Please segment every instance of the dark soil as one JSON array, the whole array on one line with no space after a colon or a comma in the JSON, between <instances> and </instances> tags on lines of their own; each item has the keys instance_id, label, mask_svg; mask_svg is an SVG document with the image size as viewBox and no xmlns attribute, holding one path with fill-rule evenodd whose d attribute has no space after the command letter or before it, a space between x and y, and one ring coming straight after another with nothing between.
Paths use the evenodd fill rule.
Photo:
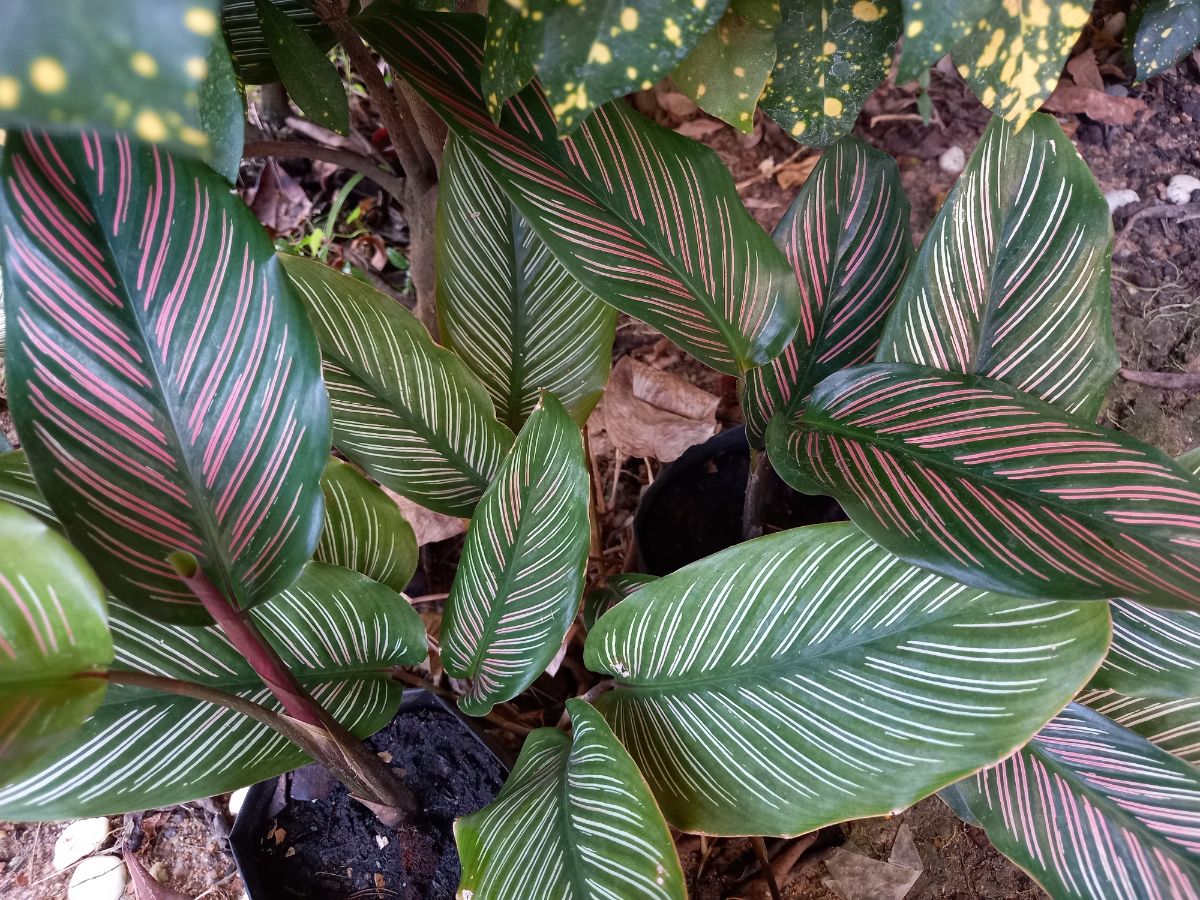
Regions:
<instances>
[{"instance_id":1,"label":"dark soil","mask_svg":"<svg viewBox=\"0 0 1200 900\"><path fill-rule=\"evenodd\" d=\"M260 825L259 850L265 884L271 893L255 900L302 898L325 900L356 897L397 897L406 900L446 900L453 899L459 876L459 860L454 841L453 821L491 803L507 774L498 760L453 713L437 707L403 711L391 724L368 741L377 752L391 754L390 764L399 770L424 807L425 823L419 827L394 830L383 826L371 812L351 798L345 788L335 782L325 799L305 801L292 798L288 806Z\"/></svg>"}]
</instances>

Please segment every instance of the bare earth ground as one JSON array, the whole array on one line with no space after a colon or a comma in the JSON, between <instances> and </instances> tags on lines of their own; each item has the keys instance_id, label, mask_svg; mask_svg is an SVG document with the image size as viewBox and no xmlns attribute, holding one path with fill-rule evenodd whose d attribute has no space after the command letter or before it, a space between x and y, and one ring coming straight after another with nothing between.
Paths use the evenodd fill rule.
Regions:
<instances>
[{"instance_id":1,"label":"bare earth ground","mask_svg":"<svg viewBox=\"0 0 1200 900\"><path fill-rule=\"evenodd\" d=\"M1103 189L1132 188L1142 201L1118 211L1112 286L1114 329L1123 366L1133 369L1200 373L1200 220L1182 223L1154 218L1165 183L1174 173L1200 174L1200 71L1191 61L1147 86L1134 87L1108 70L1105 79L1145 101L1147 113L1131 126L1109 126L1076 115L1061 118ZM911 831L923 869L907 898L1019 898L1044 896L1030 879L990 848L981 831L963 824L934 797L900 814L824 829L810 849L780 875L786 900L843 897L832 885L827 861L840 845L886 861L902 824ZM871 100L858 125L861 136L898 158L917 236L922 235L955 179L939 167L937 157L953 144L970 153L989 116L955 75L934 74L931 90L936 120L925 126L914 115L916 90L888 85ZM192 805L134 818L113 817L113 843L127 830L140 842L138 856L148 868L160 863L162 877L184 894L223 900L239 897L242 889L222 837L226 825L212 811ZM801 150L776 127L766 122L748 139L725 128L702 137L727 161L754 216L770 230L796 194L813 151ZM1111 424L1175 454L1200 445L1200 395L1117 381L1105 413ZM715 840L703 847L696 838L682 837L679 844L693 896L707 900L769 897L748 840ZM58 825L0 825L0 896L10 900L42 900L65 897L67 875L53 875L49 861ZM734 383L684 357L639 323L623 320L615 353L645 358L723 398L717 418L725 426L739 421ZM632 560L629 525L637 499L650 474L644 460L625 463L615 500L601 516L600 560L596 575L629 568ZM587 675L569 660L557 677L540 679L530 697L509 711L526 726L553 724L562 700L589 684ZM423 554L431 590L441 590L458 551L453 542ZM694 113L669 113L650 97L639 104L671 127L696 120ZM322 178L319 185L306 182L319 213L331 190ZM597 460L603 492L610 492L613 461ZM768 853L776 860L796 847L789 841L767 841ZM518 740L512 732L496 728L494 736L512 745ZM0 425L12 436L7 414L0 405Z\"/></svg>"}]
</instances>

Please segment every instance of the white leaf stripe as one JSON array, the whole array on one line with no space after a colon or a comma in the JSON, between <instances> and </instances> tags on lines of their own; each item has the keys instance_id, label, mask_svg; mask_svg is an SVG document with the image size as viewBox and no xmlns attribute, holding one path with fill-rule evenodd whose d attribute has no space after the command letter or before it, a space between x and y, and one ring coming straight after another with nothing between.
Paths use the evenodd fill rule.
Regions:
<instances>
[{"instance_id":1,"label":"white leaf stripe","mask_svg":"<svg viewBox=\"0 0 1200 900\"><path fill-rule=\"evenodd\" d=\"M496 405L497 417L516 431L535 406L541 389L555 394L578 421L584 420L601 394L609 372L616 312L584 288L556 259L475 158L453 137L446 148L439 178L437 289L439 321L447 343L481 379Z\"/></svg>"},{"instance_id":2,"label":"white leaf stripe","mask_svg":"<svg viewBox=\"0 0 1200 900\"><path fill-rule=\"evenodd\" d=\"M901 809L973 768L992 763L1029 738L1091 675L1107 646L1109 624L1105 605L1019 600L973 589L903 563L847 524L808 527L751 541L647 584L604 615L588 635L584 658L590 670L612 674L618 687L596 703L639 765L672 824L684 830L715 834L797 834L834 822Z\"/></svg>"},{"instance_id":3,"label":"white leaf stripe","mask_svg":"<svg viewBox=\"0 0 1200 900\"><path fill-rule=\"evenodd\" d=\"M469 690L459 701L463 711L482 716L496 703L513 698L541 674L560 647L580 604L589 544L589 481L580 433L560 403L547 393L525 426L475 512L446 607L441 650L443 666L454 677L473 679Z\"/></svg>"},{"instance_id":4,"label":"white leaf stripe","mask_svg":"<svg viewBox=\"0 0 1200 900\"><path fill-rule=\"evenodd\" d=\"M33 513L61 530L61 525L38 489L23 450L14 450L6 453L0 453L0 499L14 504Z\"/></svg>"},{"instance_id":5,"label":"white leaf stripe","mask_svg":"<svg viewBox=\"0 0 1200 900\"><path fill-rule=\"evenodd\" d=\"M1200 767L1200 696L1163 700L1124 695L1114 691L1088 689L1077 698L1080 703L1090 707L1122 726L1135 732L1157 746L1194 766Z\"/></svg>"},{"instance_id":6,"label":"white leaf stripe","mask_svg":"<svg viewBox=\"0 0 1200 900\"><path fill-rule=\"evenodd\" d=\"M928 233L905 282L880 347L879 361L918 363L950 371L981 374L1002 381L1083 418L1094 419L1118 364L1112 332L1108 284L1112 229L1106 205L1088 169L1052 117L1038 115L1018 134L1003 119L994 119Z\"/></svg>"},{"instance_id":7,"label":"white leaf stripe","mask_svg":"<svg viewBox=\"0 0 1200 900\"><path fill-rule=\"evenodd\" d=\"M1090 684L1093 688L1113 690L1128 696L1166 700L1200 696L1200 613L1189 611L1176 612L1154 609L1126 600L1112 600L1113 632L1112 645L1103 665Z\"/></svg>"},{"instance_id":8,"label":"white leaf stripe","mask_svg":"<svg viewBox=\"0 0 1200 900\"><path fill-rule=\"evenodd\" d=\"M512 441L511 432L495 420L491 399L470 370L453 354L435 345L419 321L395 300L313 260L285 256L282 263L304 299L316 328L324 357L324 373L333 415L334 442L338 449L382 483L425 507L450 515L470 515Z\"/></svg>"},{"instance_id":9,"label":"white leaf stripe","mask_svg":"<svg viewBox=\"0 0 1200 900\"><path fill-rule=\"evenodd\" d=\"M500 900L539 898L630 900L640 898L685 900L687 891L669 832L640 773L600 715L581 700L567 701L575 734L571 739L556 729L540 728L527 738L516 766L493 804L456 822L455 830L463 865L460 895Z\"/></svg>"}]
</instances>

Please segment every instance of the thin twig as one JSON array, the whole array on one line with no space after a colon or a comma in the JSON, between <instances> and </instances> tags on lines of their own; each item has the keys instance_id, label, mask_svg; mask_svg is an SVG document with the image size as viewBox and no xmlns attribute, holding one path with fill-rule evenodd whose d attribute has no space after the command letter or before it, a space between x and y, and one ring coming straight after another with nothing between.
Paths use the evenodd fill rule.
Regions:
<instances>
[{"instance_id":1,"label":"thin twig","mask_svg":"<svg viewBox=\"0 0 1200 900\"><path fill-rule=\"evenodd\" d=\"M383 169L372 160L353 151L332 148L298 141L260 140L246 143L243 155L247 157L304 158L328 162L362 174L376 183L399 203L404 204L405 179Z\"/></svg>"},{"instance_id":2,"label":"thin twig","mask_svg":"<svg viewBox=\"0 0 1200 900\"><path fill-rule=\"evenodd\" d=\"M1191 221L1200 217L1200 203L1189 203L1180 205L1160 204L1149 206L1135 212L1129 216L1118 235L1115 243L1120 244L1127 236L1132 227L1139 221L1145 218L1164 219L1178 219L1182 222Z\"/></svg>"},{"instance_id":3,"label":"thin twig","mask_svg":"<svg viewBox=\"0 0 1200 900\"><path fill-rule=\"evenodd\" d=\"M782 895L769 861L764 840L761 836L753 836L751 841L755 854L759 862L762 874L766 882L773 900L782 900Z\"/></svg>"},{"instance_id":4,"label":"thin twig","mask_svg":"<svg viewBox=\"0 0 1200 900\"><path fill-rule=\"evenodd\" d=\"M1152 387L1168 390L1193 390L1200 389L1200 373L1170 372L1164 372L1137 370L1121 368L1118 373L1124 380Z\"/></svg>"}]
</instances>

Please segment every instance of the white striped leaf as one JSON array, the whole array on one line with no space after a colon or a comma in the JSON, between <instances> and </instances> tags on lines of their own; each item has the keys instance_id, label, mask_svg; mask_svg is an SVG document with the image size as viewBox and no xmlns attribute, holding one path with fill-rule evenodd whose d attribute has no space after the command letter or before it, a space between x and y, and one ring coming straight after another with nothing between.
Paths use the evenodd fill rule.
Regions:
<instances>
[{"instance_id":1,"label":"white striped leaf","mask_svg":"<svg viewBox=\"0 0 1200 900\"><path fill-rule=\"evenodd\" d=\"M854 137L846 137L826 151L775 230L774 238L792 265L801 292L801 325L794 340L777 359L747 374L741 395L749 442L761 449L768 420L779 410L793 411L803 405L815 384L833 372L871 360L914 252L908 223L909 206L901 187L895 160Z\"/></svg>"},{"instance_id":2,"label":"white striped leaf","mask_svg":"<svg viewBox=\"0 0 1200 900\"><path fill-rule=\"evenodd\" d=\"M413 530L397 505L385 492L350 465L331 458L321 479L325 501L325 522L314 559L358 572L398 592L403 591L415 572L418 560L418 548Z\"/></svg>"},{"instance_id":3,"label":"white striped leaf","mask_svg":"<svg viewBox=\"0 0 1200 900\"><path fill-rule=\"evenodd\" d=\"M1127 696L1158 700L1200 698L1200 611L1169 611L1150 608L1127 600L1112 600L1113 636L1112 645L1103 665L1092 680L1090 687L1118 692Z\"/></svg>"},{"instance_id":4,"label":"white striped leaf","mask_svg":"<svg viewBox=\"0 0 1200 900\"><path fill-rule=\"evenodd\" d=\"M478 379L456 355L434 344L421 322L396 300L315 260L281 255L282 263L306 304L321 347L326 385L332 407L334 444L344 454L381 483L421 505L447 515L470 516L513 440L512 433L495 418L493 403Z\"/></svg>"},{"instance_id":5,"label":"white striped leaf","mask_svg":"<svg viewBox=\"0 0 1200 900\"><path fill-rule=\"evenodd\" d=\"M776 471L799 490L829 492L868 534L902 558L971 584L1025 596L1091 600L1125 596L1145 604L1186 609L1200 605L1200 482L1164 454L1127 436L1088 424L999 381L903 364L871 364L832 375L817 387L803 413L771 420L766 443Z\"/></svg>"},{"instance_id":6,"label":"white striped leaf","mask_svg":"<svg viewBox=\"0 0 1200 900\"><path fill-rule=\"evenodd\" d=\"M78 676L107 666L113 655L103 587L82 556L57 532L31 514L9 503L0 502L0 785L9 782L69 737L104 698L104 679Z\"/></svg>"},{"instance_id":7,"label":"white striped leaf","mask_svg":"<svg viewBox=\"0 0 1200 900\"><path fill-rule=\"evenodd\" d=\"M573 725L572 737L555 728L538 728L527 737L514 769L492 804L455 822L455 838L463 866L457 897L493 900L529 900L533 898L634 898L687 900L685 883L671 835L642 776L603 718L588 703L574 698L566 703Z\"/></svg>"},{"instance_id":8,"label":"white striped leaf","mask_svg":"<svg viewBox=\"0 0 1200 900\"><path fill-rule=\"evenodd\" d=\"M585 595L582 611L582 620L585 629L591 630L602 615L644 585L656 580L656 576L639 573L620 573L608 577L604 586L592 589Z\"/></svg>"},{"instance_id":9,"label":"white striped leaf","mask_svg":"<svg viewBox=\"0 0 1200 900\"><path fill-rule=\"evenodd\" d=\"M240 77L246 84L257 85L278 81L280 77L271 58L270 50L260 22L255 0L220 0L221 26ZM274 7L307 33L321 50L328 50L335 42L331 33L322 25L318 15L305 0L269 0Z\"/></svg>"},{"instance_id":10,"label":"white striped leaf","mask_svg":"<svg viewBox=\"0 0 1200 900\"><path fill-rule=\"evenodd\" d=\"M143 688L113 685L95 714L70 741L42 757L37 768L19 782L0 789L0 818L19 821L49 820L111 814L173 805L233 790L310 762L301 750L268 727L224 707ZM384 726L399 708L402 687L387 676L391 666L417 664L427 653L421 616L400 595L353 572L319 563L310 563L293 586L250 611L249 615L312 695L354 734L364 738ZM250 666L215 627L189 628L155 621L117 600L109 605L117 669L188 681L247 698L278 711L280 707Z\"/></svg>"},{"instance_id":11,"label":"white striped leaf","mask_svg":"<svg viewBox=\"0 0 1200 900\"><path fill-rule=\"evenodd\" d=\"M621 100L598 109L569 139L557 140L553 114L538 88L529 87L506 102L499 125L493 122L479 89L482 22L474 17L406 12L397 5L379 3L355 21L360 31L429 103L493 177L562 265L602 300L656 328L707 365L735 375L775 358L793 336L798 322L798 290L785 259L742 206L727 168L712 150L644 119Z\"/></svg>"},{"instance_id":12,"label":"white striped leaf","mask_svg":"<svg viewBox=\"0 0 1200 900\"><path fill-rule=\"evenodd\" d=\"M1122 726L1140 735L1153 744L1196 767L1200 767L1200 697L1194 689L1192 696L1179 699L1151 699L1123 694L1108 690L1094 690L1090 688L1076 697L1079 703L1088 706Z\"/></svg>"},{"instance_id":13,"label":"white striped leaf","mask_svg":"<svg viewBox=\"0 0 1200 900\"><path fill-rule=\"evenodd\" d=\"M470 715L485 715L495 704L515 697L541 674L559 650L580 605L590 541L589 479L580 432L559 401L545 393L476 509L447 603L442 626L441 658L445 670L454 677L472 679L468 692L458 700L460 708Z\"/></svg>"},{"instance_id":14,"label":"white striped leaf","mask_svg":"<svg viewBox=\"0 0 1200 900\"><path fill-rule=\"evenodd\" d=\"M987 832L993 845L1033 876L1056 900L1170 900L1200 897L1200 772L1091 709L1072 703L1019 752L955 786L958 799Z\"/></svg>"},{"instance_id":15,"label":"white striped leaf","mask_svg":"<svg viewBox=\"0 0 1200 900\"><path fill-rule=\"evenodd\" d=\"M483 382L494 402L498 419L515 431L520 429L544 389L555 394L579 423L583 423L603 392L610 371L616 312L584 287L559 263L487 172L456 137L446 147L439 175L438 236L436 255L438 318L445 341Z\"/></svg>"},{"instance_id":16,"label":"white striped leaf","mask_svg":"<svg viewBox=\"0 0 1200 900\"><path fill-rule=\"evenodd\" d=\"M319 479L329 451L328 409L315 339L262 227L221 178L206 166L121 137L109 141L91 133L58 139L27 133L9 135L2 167L3 263L7 285L11 411L38 485L70 537L114 595L163 620L202 625L211 619L165 559L176 550L193 554L229 602L246 609L293 582L316 544L323 518Z\"/></svg>"},{"instance_id":17,"label":"white striped leaf","mask_svg":"<svg viewBox=\"0 0 1200 900\"><path fill-rule=\"evenodd\" d=\"M713 834L799 834L836 822L898 810L1019 748L1064 705L1095 670L1109 642L1107 605L1023 600L979 591L922 570L893 557L847 522L786 531L744 543L674 572L639 589L603 616L586 638L585 662L591 670L612 675L617 685L596 703L653 788L669 822L681 830Z\"/></svg>"},{"instance_id":18,"label":"white striped leaf","mask_svg":"<svg viewBox=\"0 0 1200 900\"><path fill-rule=\"evenodd\" d=\"M1088 420L1094 420L1118 366L1112 329L1109 283L1112 229L1108 208L1091 173L1053 117L1037 115L1018 133L1002 119L993 119L922 244L888 322L877 359L881 361L918 363L950 371L980 374L1003 381Z\"/></svg>"},{"instance_id":19,"label":"white striped leaf","mask_svg":"<svg viewBox=\"0 0 1200 900\"><path fill-rule=\"evenodd\" d=\"M1183 59L1200 41L1200 0L1145 0L1132 14L1131 26L1135 29L1132 51L1139 81L1144 81L1172 67Z\"/></svg>"},{"instance_id":20,"label":"white striped leaf","mask_svg":"<svg viewBox=\"0 0 1200 900\"><path fill-rule=\"evenodd\" d=\"M14 450L0 455L0 500L16 505L34 514L61 531L61 526L53 512L43 498L30 471L24 450Z\"/></svg>"}]
</instances>

